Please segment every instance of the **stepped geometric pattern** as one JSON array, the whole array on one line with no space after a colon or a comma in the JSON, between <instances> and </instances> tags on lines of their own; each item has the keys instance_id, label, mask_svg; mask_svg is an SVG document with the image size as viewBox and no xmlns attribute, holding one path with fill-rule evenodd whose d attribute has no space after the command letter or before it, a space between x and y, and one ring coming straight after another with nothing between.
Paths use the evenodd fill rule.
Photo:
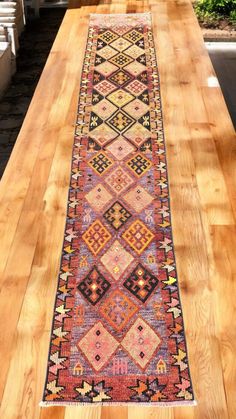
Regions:
<instances>
[{"instance_id":1,"label":"stepped geometric pattern","mask_svg":"<svg viewBox=\"0 0 236 419\"><path fill-rule=\"evenodd\" d=\"M159 79L152 32L150 13L121 15L91 15L86 53L83 69L73 152L72 168L64 242L57 291L43 403L61 405L86 403L115 404L143 404L172 406L182 404L195 404L189 370L181 306L179 296L171 227L165 148L162 119Z\"/></svg>"},{"instance_id":2,"label":"stepped geometric pattern","mask_svg":"<svg viewBox=\"0 0 236 419\"><path fill-rule=\"evenodd\" d=\"M109 223L117 230L124 225L124 223L133 215L128 211L127 211L123 205L117 201L113 204L111 208L110 208L105 212L104 216Z\"/></svg>"}]
</instances>

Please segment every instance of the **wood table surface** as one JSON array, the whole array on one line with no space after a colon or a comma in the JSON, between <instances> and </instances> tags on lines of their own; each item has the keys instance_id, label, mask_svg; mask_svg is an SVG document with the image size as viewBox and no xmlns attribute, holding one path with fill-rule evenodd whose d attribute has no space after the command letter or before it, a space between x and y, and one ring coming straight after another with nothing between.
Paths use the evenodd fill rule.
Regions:
<instances>
[{"instance_id":1,"label":"wood table surface","mask_svg":"<svg viewBox=\"0 0 236 419\"><path fill-rule=\"evenodd\" d=\"M7 419L199 419L236 419L236 329L235 325L236 287L236 231L235 227L236 189L235 133L222 95L189 0L173 0L119 1L82 7L78 1L72 0L59 31L44 69L0 185L0 259L1 283L0 306L1 342L0 346L1 364L0 394L1 398L0 419ZM145 407L63 407L40 408L38 404L41 399L45 378L50 331L64 229L72 149L82 63L86 41L90 12L107 13L141 12L152 11L153 25L159 67L167 153L175 249L193 383L198 407L169 408Z\"/></svg>"}]
</instances>

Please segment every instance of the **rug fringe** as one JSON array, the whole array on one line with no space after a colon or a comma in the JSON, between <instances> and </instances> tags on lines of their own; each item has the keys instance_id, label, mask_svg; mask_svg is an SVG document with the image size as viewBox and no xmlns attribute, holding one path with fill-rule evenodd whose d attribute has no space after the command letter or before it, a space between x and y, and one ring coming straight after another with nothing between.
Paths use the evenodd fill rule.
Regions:
<instances>
[{"instance_id":1,"label":"rug fringe","mask_svg":"<svg viewBox=\"0 0 236 419\"><path fill-rule=\"evenodd\" d=\"M91 406L95 407L104 406L125 406L130 407L135 406L152 407L152 406L165 408L163 407L169 407L190 406L194 406L198 405L196 400L191 400L193 401L189 401L161 402L136 402L138 403L132 402L134 403L128 402L97 402L93 403L83 402L63 402L57 401L59 402L41 401L39 404L40 407L61 406Z\"/></svg>"},{"instance_id":2,"label":"rug fringe","mask_svg":"<svg viewBox=\"0 0 236 419\"><path fill-rule=\"evenodd\" d=\"M104 13L90 13L89 15L90 17L103 16L117 16L115 17L122 16L136 16L134 17L146 15L151 15L151 12L147 11L146 12L136 13L108 13L110 14Z\"/></svg>"}]
</instances>

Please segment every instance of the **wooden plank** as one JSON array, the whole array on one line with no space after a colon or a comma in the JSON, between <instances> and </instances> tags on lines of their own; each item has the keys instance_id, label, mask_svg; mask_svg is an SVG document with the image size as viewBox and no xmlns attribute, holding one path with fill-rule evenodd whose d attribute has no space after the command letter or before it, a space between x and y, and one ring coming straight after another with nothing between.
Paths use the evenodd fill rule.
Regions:
<instances>
[{"instance_id":1,"label":"wooden plank","mask_svg":"<svg viewBox=\"0 0 236 419\"><path fill-rule=\"evenodd\" d=\"M128 407L114 406L103 406L101 412L101 419L114 419L115 417L123 419L128 419Z\"/></svg>"},{"instance_id":2,"label":"wooden plank","mask_svg":"<svg viewBox=\"0 0 236 419\"><path fill-rule=\"evenodd\" d=\"M40 419L64 419L65 412L65 408L64 408L60 406L58 407L50 407L42 409L41 410L40 415Z\"/></svg>"},{"instance_id":3,"label":"wooden plank","mask_svg":"<svg viewBox=\"0 0 236 419\"><path fill-rule=\"evenodd\" d=\"M176 2L168 2L167 4L162 3L152 7L154 18L154 32L158 39L157 44L162 92L162 101L167 149L172 210L172 219L178 272L185 317L186 330L192 374L196 397L199 402L198 407L188 411L187 417L206 418L218 417L227 419L227 411L221 367L221 362L219 358L219 345L216 338L214 312L214 294L211 290L210 285L211 273L208 268L207 243L204 231L202 227L202 211L197 179L197 170L194 160L190 123L207 120L207 115L201 116L204 111L204 104L201 100L200 111L192 112L190 118L187 113L189 104L188 91L182 81L187 79L194 95L194 80L183 78L182 56L177 47L177 38L181 41L183 46L183 35L180 29L179 14L175 14L176 8ZM175 418L182 418L183 408L175 413ZM184 62L189 65L189 73L192 69L189 56ZM200 91L195 94L197 100ZM208 395L206 401L204 394ZM198 365L204 365L200 369Z\"/></svg>"},{"instance_id":4,"label":"wooden plank","mask_svg":"<svg viewBox=\"0 0 236 419\"><path fill-rule=\"evenodd\" d=\"M218 171L218 175L225 178L226 185L230 198L230 204L233 209L235 218L236 210L236 140L235 131L226 106L224 98L214 71L207 51L204 45L202 34L195 15L192 11L192 7L189 1L183 0L181 3L177 3L180 15L181 15L184 27L185 37L189 40L188 45L192 61L192 69L191 74L193 74L195 67L195 76L196 80L195 84L201 88L201 93L205 109L205 115L207 116L212 138L215 143L219 163L223 170ZM229 218L228 221L222 223L225 224L229 223ZM224 203L224 197L220 199ZM194 32L192 29L194 26ZM228 207L228 201L226 206Z\"/></svg>"},{"instance_id":5,"label":"wooden plank","mask_svg":"<svg viewBox=\"0 0 236 419\"><path fill-rule=\"evenodd\" d=\"M0 227L2 248L0 265L2 292L0 296L2 336L0 352L3 358L0 389L3 395L0 416L9 419L24 417L47 419L94 418L110 419L116 415L121 419L213 419L233 419L236 414L234 391L236 373L234 360L236 352L235 334L232 324L235 296L235 225L236 195L235 134L219 87L210 87L211 78L215 75L189 0L177 0L111 1L111 3L77 9L78 0L72 0L71 9L67 12L34 96L0 187ZM140 12L150 9L153 13L154 31L160 75L168 160L174 238L193 382L198 403L198 407L167 409L128 407L72 407L38 408L45 376L51 319L61 247L57 243L62 242L75 114L77 105L79 80L87 28L89 12L107 13Z\"/></svg>"},{"instance_id":6,"label":"wooden plank","mask_svg":"<svg viewBox=\"0 0 236 419\"><path fill-rule=\"evenodd\" d=\"M63 83L57 83L57 89L54 93L53 101L50 108L50 114L54 116L51 125L57 125L58 129L51 129L49 117L47 132L42 131L41 136L42 147L48 150L48 157L43 152L36 161L37 170L32 173L31 182L32 187L26 197L24 203L24 207L17 230L12 248L9 254L7 265L2 283L2 291L0 297L1 309L5 314L1 317L2 327L5 328L6 317L10 323L3 336L0 351L5 360L1 372L1 390L3 390L11 356L11 352L16 356L21 355L15 351L16 339L18 331L16 328L22 304L27 285L29 280L29 290L35 274L33 258L37 257L37 251L42 251L42 245L37 249L37 241L40 240L39 231L43 227L42 219L46 204L47 190L53 193L48 176L52 164L58 164L56 158L50 149L51 146L55 151L57 144L61 147L64 141L70 144L70 153L63 156L66 162L62 160L56 174L59 181L61 167L65 167L63 173L67 181L64 185L67 193L70 167L70 160L78 95L78 89L82 64L74 53L72 46L76 40L77 47L84 51L86 38L86 30L83 36L76 30L79 20L82 28L84 23L80 19L79 12L70 11L62 28L62 32L66 41L61 43L61 51L56 43L51 53L52 56L57 55L57 62L53 62L53 71L58 81L63 73L65 78ZM58 210L60 215L60 207L52 206L51 222L47 217L47 227L44 244L45 250L53 238L49 230ZM56 256L58 259L61 247L56 241ZM60 184L55 181L53 186L58 194ZM62 205L66 205L67 194L62 196ZM51 255L47 253L50 258L45 265L51 266ZM45 81L44 89L51 88ZM43 274L45 270L39 270L39 274ZM19 340L17 347L22 346ZM49 307L54 303L51 299ZM5 390L4 397L8 395ZM16 357L13 362L18 362ZM38 191L37 195L32 191ZM20 261L20 267L16 262ZM51 329L48 322L48 330ZM38 284L40 287L40 276ZM12 297L9 299L9 292ZM28 336L30 344L30 336Z\"/></svg>"},{"instance_id":7,"label":"wooden plank","mask_svg":"<svg viewBox=\"0 0 236 419\"><path fill-rule=\"evenodd\" d=\"M66 408L65 419L73 419L77 418L90 419L103 419L101 415L101 407L90 406L86 407L83 406L79 407L68 407Z\"/></svg>"},{"instance_id":8,"label":"wooden plank","mask_svg":"<svg viewBox=\"0 0 236 419\"><path fill-rule=\"evenodd\" d=\"M235 328L232 323L235 315L236 273L236 260L235 256L236 242L236 228L234 224L231 226L212 226L210 231L211 235L214 260L215 264L215 279L213 284L216 294L215 303L216 313L216 317L218 328L218 338L220 343L220 347L222 362L222 373L224 377L225 388L227 400L228 416L232 419L236 417L236 402L235 393L236 371L235 355L236 353L236 337Z\"/></svg>"},{"instance_id":9,"label":"wooden plank","mask_svg":"<svg viewBox=\"0 0 236 419\"><path fill-rule=\"evenodd\" d=\"M40 221L40 231L28 286L25 295L17 327L17 338L13 343L14 347L0 412L0 417L11 418L13 413L16 412L24 417L26 411L30 413L30 417L35 418L39 416L39 408L38 404L41 399L44 382L44 376L40 371L45 371L47 356L52 310L48 310L48 307L53 307L56 288L56 280L60 257L58 250L58 245L63 239L67 192L70 167L71 143L68 142L68 127L65 128L63 138L61 136L50 175L47 190L44 196L44 210ZM66 171L59 173L57 167L65 164ZM15 380L14 392L12 396L12 383ZM15 381L16 370L18 379ZM8 403L11 394L11 403ZM24 386L21 385L24 380Z\"/></svg>"},{"instance_id":10,"label":"wooden plank","mask_svg":"<svg viewBox=\"0 0 236 419\"><path fill-rule=\"evenodd\" d=\"M202 88L202 92L210 124L211 131L216 147L217 152L221 167L221 170L225 180L231 203L234 213L234 218L236 218L236 142L236 138L234 129L228 113L224 107L224 103L222 93L216 88L204 87L206 88Z\"/></svg>"},{"instance_id":11,"label":"wooden plank","mask_svg":"<svg viewBox=\"0 0 236 419\"><path fill-rule=\"evenodd\" d=\"M200 198L200 203L204 212L205 210L210 224L226 225L227 224L234 224L234 216L224 176L221 170L220 163L211 130L210 124L190 124L191 141L191 145L196 171L196 176Z\"/></svg>"},{"instance_id":12,"label":"wooden plank","mask_svg":"<svg viewBox=\"0 0 236 419\"><path fill-rule=\"evenodd\" d=\"M174 419L173 413L173 409L171 408L166 408L146 407L141 407L137 406L135 407L129 407L128 412L128 419Z\"/></svg>"},{"instance_id":13,"label":"wooden plank","mask_svg":"<svg viewBox=\"0 0 236 419\"><path fill-rule=\"evenodd\" d=\"M0 186L0 198L1 202L0 211L0 231L2 240L1 242L3 251L1 256L0 269L1 275L4 270L9 256L9 251L18 225L26 195L30 186L32 175L37 157L42 151L42 138L47 132L43 128L47 123L50 111L50 105L54 99L54 92L56 87L54 71L47 71L48 67L53 69L57 58L56 56L52 56L46 66L45 70L39 82L42 86L47 79L53 89L45 92L37 89L28 111L28 116L25 120L14 148L9 162L3 176ZM37 105L34 109L34 103L44 108L45 114L45 120L42 113L38 114ZM28 153L21 152L26 149ZM34 127L32 127L32 121L34 121ZM10 218L11 223L7 222Z\"/></svg>"}]
</instances>

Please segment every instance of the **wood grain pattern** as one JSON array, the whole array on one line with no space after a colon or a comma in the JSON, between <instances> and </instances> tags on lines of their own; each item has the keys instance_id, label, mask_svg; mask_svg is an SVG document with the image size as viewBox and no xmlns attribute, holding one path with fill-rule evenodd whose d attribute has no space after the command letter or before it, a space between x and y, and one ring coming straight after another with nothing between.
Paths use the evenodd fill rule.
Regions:
<instances>
[{"instance_id":1,"label":"wood grain pattern","mask_svg":"<svg viewBox=\"0 0 236 419\"><path fill-rule=\"evenodd\" d=\"M65 16L36 90L13 152L0 185L1 281L0 308L1 339L0 352L2 358L0 388L1 401L0 417L4 419L101 419L236 419L235 376L236 336L234 324L236 266L235 262L236 234L235 222L236 202L236 152L235 133L220 88L210 83L215 74L203 42L190 0L132 0L93 2L88 7L77 0L71 0L70 7ZM134 13L148 10L152 12L154 33L159 67L169 174L173 229L177 263L192 376L198 406L188 408L90 407L61 407L39 408L45 375L52 311L55 294L65 219L71 155L82 62L87 34L89 13Z\"/></svg>"}]
</instances>

